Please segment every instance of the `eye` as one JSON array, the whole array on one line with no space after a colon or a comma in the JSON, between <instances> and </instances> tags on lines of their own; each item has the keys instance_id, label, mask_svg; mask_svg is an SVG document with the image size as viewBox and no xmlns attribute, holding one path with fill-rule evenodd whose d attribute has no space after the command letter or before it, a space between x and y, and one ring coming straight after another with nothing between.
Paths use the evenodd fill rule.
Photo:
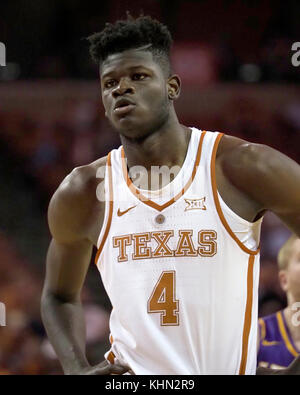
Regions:
<instances>
[{"instance_id":1,"label":"eye","mask_svg":"<svg viewBox=\"0 0 300 395\"><path fill-rule=\"evenodd\" d=\"M139 80L143 80L148 76L144 73L135 73L134 75L133 73L132 79L137 81Z\"/></svg>"},{"instance_id":2,"label":"eye","mask_svg":"<svg viewBox=\"0 0 300 395\"><path fill-rule=\"evenodd\" d=\"M107 80L104 84L104 87L108 89L109 89L115 86L116 82L116 80L110 79L111 80Z\"/></svg>"}]
</instances>

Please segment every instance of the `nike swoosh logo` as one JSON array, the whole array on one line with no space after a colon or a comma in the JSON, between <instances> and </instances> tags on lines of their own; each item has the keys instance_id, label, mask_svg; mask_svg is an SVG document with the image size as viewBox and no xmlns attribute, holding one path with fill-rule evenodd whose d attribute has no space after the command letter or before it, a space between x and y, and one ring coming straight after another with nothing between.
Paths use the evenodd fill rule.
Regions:
<instances>
[{"instance_id":1,"label":"nike swoosh logo","mask_svg":"<svg viewBox=\"0 0 300 395\"><path fill-rule=\"evenodd\" d=\"M124 211L122 211L119 209L118 208L117 215L120 216L121 216L125 214L132 209L136 207L136 205L131 207L130 207Z\"/></svg>"}]
</instances>

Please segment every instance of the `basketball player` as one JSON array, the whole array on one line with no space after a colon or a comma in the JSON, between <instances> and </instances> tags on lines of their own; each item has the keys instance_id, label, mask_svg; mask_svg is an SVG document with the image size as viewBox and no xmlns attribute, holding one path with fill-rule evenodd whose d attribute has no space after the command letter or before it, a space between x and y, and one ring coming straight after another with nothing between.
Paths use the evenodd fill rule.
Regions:
<instances>
[{"instance_id":1,"label":"basketball player","mask_svg":"<svg viewBox=\"0 0 300 395\"><path fill-rule=\"evenodd\" d=\"M50 340L66 374L100 374L123 373L130 370L137 374L256 374L256 355L259 260L259 230L263 214L270 209L293 231L300 236L300 167L291 159L267 146L252 144L231 136L199 130L179 123L173 104L180 94L180 77L172 73L169 57L172 38L166 27L150 17L143 16L108 24L103 31L90 36L91 54L99 65L102 99L108 119L119 134L122 146L92 163L73 170L60 185L50 203L48 217L52 238L47 257L47 270L42 299L42 317ZM97 246L96 264L113 307L110 320L111 348L105 355L105 361L97 366L90 366L85 354L84 324L80 295L91 257L93 246ZM172 169L174 175L168 180L161 176L159 186L153 182L162 167ZM130 176L137 167L144 169L138 177ZM105 165L104 181L98 176ZM105 199L98 198L104 193Z\"/></svg>"},{"instance_id":2,"label":"basketball player","mask_svg":"<svg viewBox=\"0 0 300 395\"><path fill-rule=\"evenodd\" d=\"M259 341L258 364L260 366L278 369L289 366L292 361L299 355L300 345L300 323L298 310L300 306L300 240L297 236L292 235L283 246L280 251L278 256L279 278L280 284L282 288L286 293L287 299L287 307L283 310L271 315L259 319Z\"/></svg>"}]
</instances>

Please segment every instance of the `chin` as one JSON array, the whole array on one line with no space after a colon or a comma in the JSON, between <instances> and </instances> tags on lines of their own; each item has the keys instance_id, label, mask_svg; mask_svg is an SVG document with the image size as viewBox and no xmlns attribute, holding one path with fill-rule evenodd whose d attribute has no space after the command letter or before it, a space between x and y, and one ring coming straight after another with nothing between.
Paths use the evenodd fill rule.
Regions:
<instances>
[{"instance_id":1,"label":"chin","mask_svg":"<svg viewBox=\"0 0 300 395\"><path fill-rule=\"evenodd\" d=\"M118 131L120 135L128 139L136 140L145 138L146 137L152 133L143 132L142 133L140 128L136 128L138 129L119 129Z\"/></svg>"},{"instance_id":2,"label":"chin","mask_svg":"<svg viewBox=\"0 0 300 395\"><path fill-rule=\"evenodd\" d=\"M145 122L142 123L138 122L140 123L135 122L128 117L127 119L123 119L117 122L118 123L113 123L113 126L118 133L122 136L129 139L140 139L145 137L152 133L152 130L156 130L152 128L150 132L148 127L146 131L145 129Z\"/></svg>"},{"instance_id":3,"label":"chin","mask_svg":"<svg viewBox=\"0 0 300 395\"><path fill-rule=\"evenodd\" d=\"M142 117L138 116L128 115L124 117L119 119L115 119L111 120L113 126L121 136L130 139L142 139L147 137L154 133L162 127L168 120L169 114L163 113L157 113L157 115L154 119L152 113L150 117L144 116Z\"/></svg>"}]
</instances>

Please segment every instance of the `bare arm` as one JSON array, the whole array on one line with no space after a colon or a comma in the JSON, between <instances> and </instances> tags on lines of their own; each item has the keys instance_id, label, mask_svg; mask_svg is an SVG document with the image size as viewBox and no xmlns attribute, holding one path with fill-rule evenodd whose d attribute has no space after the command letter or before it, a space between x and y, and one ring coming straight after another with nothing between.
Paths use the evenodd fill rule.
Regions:
<instances>
[{"instance_id":1,"label":"bare arm","mask_svg":"<svg viewBox=\"0 0 300 395\"><path fill-rule=\"evenodd\" d=\"M230 138L224 144L225 148L221 155L222 171L232 186L250 201L249 207L253 207L253 215L259 216L266 211L271 211L279 217L291 231L300 237L300 166L294 161L278 151L267 146L256 144L251 144L239 139L234 138ZM288 368L279 370L267 368L257 367L256 375L300 375L300 356L292 362ZM251 218L251 208L248 212Z\"/></svg>"},{"instance_id":2,"label":"bare arm","mask_svg":"<svg viewBox=\"0 0 300 395\"><path fill-rule=\"evenodd\" d=\"M93 247L93 243L89 235L89 223L87 219L93 207L94 194L89 200L89 191L85 186L91 187L91 183L86 183L86 173L78 170L76 174L71 174L62 184L54 195L49 206L48 217L50 230L53 237L47 254L46 273L41 303L41 312L44 325L50 341L54 348L62 365L65 374L97 374L122 373L127 370L115 365L110 365L105 362L94 367L90 366L85 354L85 324L80 296L90 261Z\"/></svg>"},{"instance_id":3,"label":"bare arm","mask_svg":"<svg viewBox=\"0 0 300 395\"><path fill-rule=\"evenodd\" d=\"M264 145L256 144L251 144L239 139L234 139L234 145L225 152L222 163L223 171L227 178L234 187L252 202L257 215L266 211L271 211L280 218L289 229L300 237L300 165L285 155L274 149Z\"/></svg>"}]
</instances>

